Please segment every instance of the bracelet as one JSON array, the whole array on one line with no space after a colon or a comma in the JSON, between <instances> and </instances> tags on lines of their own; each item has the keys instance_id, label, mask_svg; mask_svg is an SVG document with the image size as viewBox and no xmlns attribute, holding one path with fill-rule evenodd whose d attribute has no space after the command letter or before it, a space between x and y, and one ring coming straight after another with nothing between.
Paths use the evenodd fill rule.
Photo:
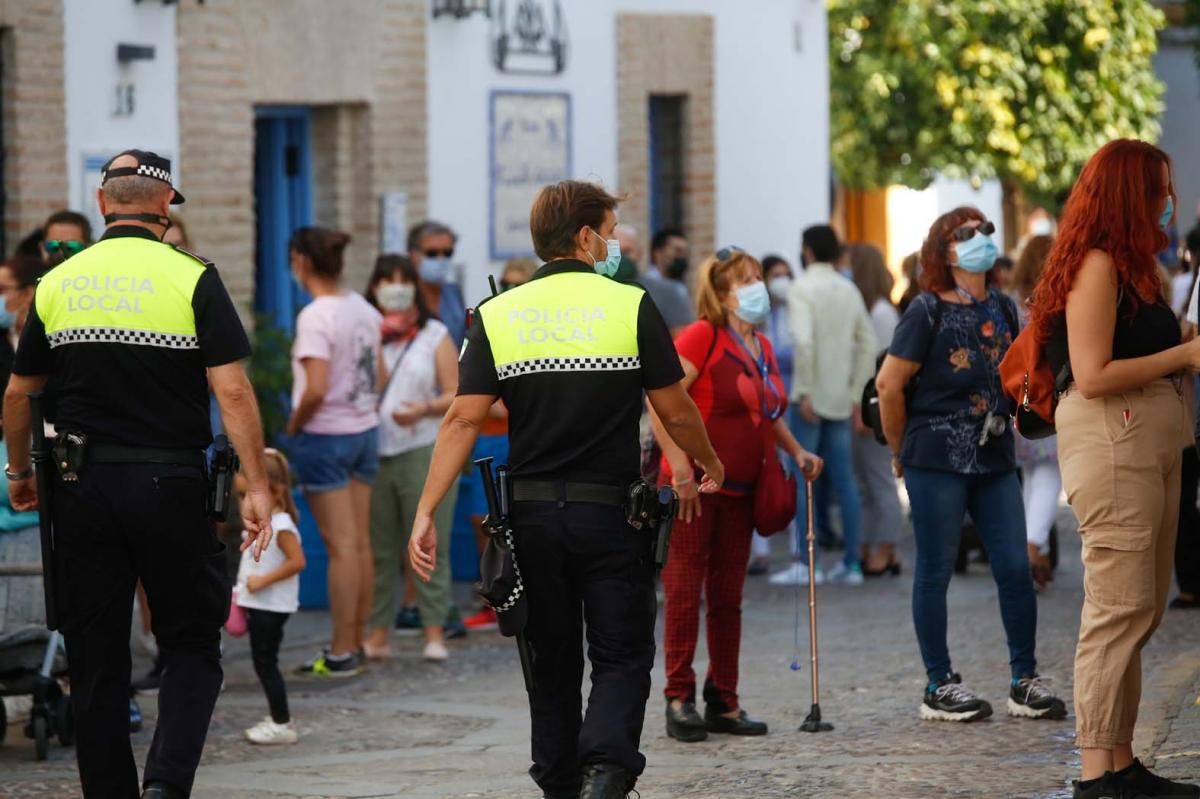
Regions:
<instances>
[{"instance_id":1,"label":"bracelet","mask_svg":"<svg viewBox=\"0 0 1200 799\"><path fill-rule=\"evenodd\" d=\"M32 466L28 466L24 469L19 471L12 471L10 465L6 464L4 472L6 478L11 481L19 481L27 479L33 476L34 470Z\"/></svg>"}]
</instances>

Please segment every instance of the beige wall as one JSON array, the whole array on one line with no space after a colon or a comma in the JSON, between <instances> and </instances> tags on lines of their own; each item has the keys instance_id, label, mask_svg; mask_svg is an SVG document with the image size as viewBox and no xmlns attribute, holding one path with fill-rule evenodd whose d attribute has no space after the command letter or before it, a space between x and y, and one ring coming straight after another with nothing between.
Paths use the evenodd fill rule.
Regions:
<instances>
[{"instance_id":1,"label":"beige wall","mask_svg":"<svg viewBox=\"0 0 1200 799\"><path fill-rule=\"evenodd\" d=\"M314 222L347 230L352 234L346 283L360 289L375 256L378 242L378 196L385 191L407 191L410 223L424 214L426 202L425 0L390 0L342 2L323 0L208 0L203 4L181 3L178 10L181 172L188 200L184 212L197 250L217 263L234 298L245 307L253 300L255 227L253 188L254 106L264 104L317 105L313 117L313 162Z\"/></svg>"},{"instance_id":2,"label":"beige wall","mask_svg":"<svg viewBox=\"0 0 1200 799\"><path fill-rule=\"evenodd\" d=\"M2 109L5 204L3 221L7 250L10 254L21 238L44 222L50 214L66 206L68 190L68 180L64 162L66 148L65 129L63 7L61 0L6 0L0 3L0 71L3 87L0 103Z\"/></svg>"},{"instance_id":3,"label":"beige wall","mask_svg":"<svg viewBox=\"0 0 1200 799\"><path fill-rule=\"evenodd\" d=\"M713 251L715 231L715 176L713 111L713 20L710 16L622 14L617 19L619 145L618 150L619 187L630 196L621 207L621 219L652 235L649 229L649 97L653 94L686 95L684 207L685 227L694 261Z\"/></svg>"}]
</instances>

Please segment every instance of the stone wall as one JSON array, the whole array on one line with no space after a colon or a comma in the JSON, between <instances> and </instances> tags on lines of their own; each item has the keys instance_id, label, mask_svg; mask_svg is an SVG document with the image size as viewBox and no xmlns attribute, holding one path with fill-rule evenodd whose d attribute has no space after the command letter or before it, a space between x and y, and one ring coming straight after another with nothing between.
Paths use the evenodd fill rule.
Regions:
<instances>
[{"instance_id":1,"label":"stone wall","mask_svg":"<svg viewBox=\"0 0 1200 799\"><path fill-rule=\"evenodd\" d=\"M184 211L196 249L218 264L234 298L244 309L252 303L254 287L255 222L253 182L255 106L276 104L312 106L314 223L339 227L352 233L346 282L361 289L378 249L378 196L385 191L406 191L411 223L425 212L427 192L426 159L425 43L426 3L422 0L334 3L323 0L208 0L203 4L183 1L178 9L181 170L188 201Z\"/></svg>"},{"instance_id":2,"label":"stone wall","mask_svg":"<svg viewBox=\"0 0 1200 799\"><path fill-rule=\"evenodd\" d=\"M66 150L65 127L63 6L61 0L6 0L0 3L0 103L3 131L3 173L5 254L11 253L21 238L42 224L50 214L67 205L68 181L64 159Z\"/></svg>"},{"instance_id":3,"label":"stone wall","mask_svg":"<svg viewBox=\"0 0 1200 799\"><path fill-rule=\"evenodd\" d=\"M620 190L628 195L620 210L620 219L645 232L647 246L653 231L649 230L649 97L655 95L686 95L685 145L683 198L685 227L694 261L713 251L715 234L714 87L713 19L709 16L679 15L619 14L618 19L618 165Z\"/></svg>"}]
</instances>

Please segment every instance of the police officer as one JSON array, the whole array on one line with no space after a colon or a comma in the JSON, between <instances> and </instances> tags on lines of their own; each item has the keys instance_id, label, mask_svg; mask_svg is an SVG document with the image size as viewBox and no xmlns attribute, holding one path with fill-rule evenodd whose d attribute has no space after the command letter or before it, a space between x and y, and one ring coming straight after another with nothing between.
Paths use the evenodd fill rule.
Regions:
<instances>
[{"instance_id":1,"label":"police officer","mask_svg":"<svg viewBox=\"0 0 1200 799\"><path fill-rule=\"evenodd\" d=\"M533 778L550 799L623 799L645 767L639 745L654 658L655 599L651 533L628 526L623 505L629 486L639 478L639 420L644 392L678 444L704 469L703 492L717 491L725 473L709 441L699 413L680 383L684 375L670 335L657 309L642 289L609 280L620 264L620 247L614 236L617 200L593 183L566 181L542 189L531 210L531 233L536 252L546 263L530 282L482 303L461 352L459 394L445 417L412 532L409 556L418 575L428 580L437 556L433 514L462 468L491 405L498 396L509 409L515 552L530 606L526 634L533 657L535 687L531 695ZM582 724L580 701L585 620L593 685Z\"/></svg>"},{"instance_id":2,"label":"police officer","mask_svg":"<svg viewBox=\"0 0 1200 799\"><path fill-rule=\"evenodd\" d=\"M128 640L135 583L144 584L164 665L159 698L159 721L145 766L143 798L170 799L189 796L222 679L219 644L230 597L225 576L225 555L207 513L204 452L212 440L209 418L209 385L215 394L251 490L241 508L250 543L259 555L269 541L271 508L263 466L261 425L251 386L239 362L250 354L249 341L213 264L160 241L169 224L168 207L184 200L172 186L169 161L149 152L129 150L113 158L103 168L98 200L107 228L100 241L49 271L40 283L18 346L13 376L4 397L4 429L10 460L6 468L12 505L21 511L36 508L39 499L30 463L31 416L27 396L53 378L57 403L55 466L62 466L48 503L56 535L57 598L68 659L80 776L85 799L137 799L140 787L128 735L130 667Z\"/></svg>"}]
</instances>

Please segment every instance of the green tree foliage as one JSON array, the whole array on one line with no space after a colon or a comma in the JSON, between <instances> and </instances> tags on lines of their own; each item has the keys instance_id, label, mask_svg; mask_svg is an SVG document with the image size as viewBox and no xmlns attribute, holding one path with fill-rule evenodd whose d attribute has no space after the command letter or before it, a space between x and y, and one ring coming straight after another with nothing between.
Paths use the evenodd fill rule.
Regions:
<instances>
[{"instance_id":1,"label":"green tree foliage","mask_svg":"<svg viewBox=\"0 0 1200 799\"><path fill-rule=\"evenodd\" d=\"M995 176L1044 198L1071 186L1085 160L1104 143L1118 136L1157 140L1164 87L1154 76L1152 61L1164 15L1147 0L828 0L830 37L832 157L839 179L850 188L873 189L896 183L923 189L937 173L978 181Z\"/></svg>"}]
</instances>

